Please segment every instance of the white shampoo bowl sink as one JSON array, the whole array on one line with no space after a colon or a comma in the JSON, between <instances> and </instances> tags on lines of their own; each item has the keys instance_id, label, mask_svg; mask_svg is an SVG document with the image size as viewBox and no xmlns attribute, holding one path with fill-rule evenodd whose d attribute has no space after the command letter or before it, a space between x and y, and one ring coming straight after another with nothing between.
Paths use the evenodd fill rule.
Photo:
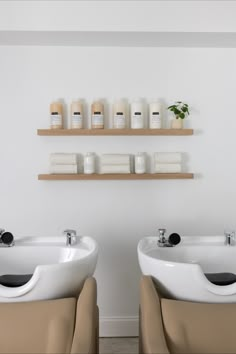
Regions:
<instances>
[{"instance_id":1,"label":"white shampoo bowl sink","mask_svg":"<svg viewBox=\"0 0 236 354\"><path fill-rule=\"evenodd\" d=\"M202 302L225 303L236 303L236 282L229 285L216 285L209 280L204 274L221 273L231 273L236 274L236 245L226 245L224 236L203 236L199 237L181 237L181 243L173 247L159 247L157 244L158 237L146 237L139 242L137 251L141 270L144 275L150 275L158 285L166 296L176 299Z\"/></svg>"},{"instance_id":2,"label":"white shampoo bowl sink","mask_svg":"<svg viewBox=\"0 0 236 354\"><path fill-rule=\"evenodd\" d=\"M90 237L84 236L82 237L76 236L76 243L70 246L66 246L66 238L62 237L30 237L15 239L15 245L11 247L0 247L0 280L5 275L19 275L32 274L32 277L23 285L15 287L11 287L0 284L0 302L15 302L41 300L74 296L78 295L86 278L94 273L97 261L98 253L98 247L96 241Z\"/></svg>"}]
</instances>

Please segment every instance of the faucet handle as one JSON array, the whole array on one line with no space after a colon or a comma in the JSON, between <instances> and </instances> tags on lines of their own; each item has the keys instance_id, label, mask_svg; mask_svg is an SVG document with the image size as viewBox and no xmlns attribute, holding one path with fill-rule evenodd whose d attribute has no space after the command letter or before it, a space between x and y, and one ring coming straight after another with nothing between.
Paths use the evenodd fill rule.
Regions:
<instances>
[{"instance_id":1,"label":"faucet handle","mask_svg":"<svg viewBox=\"0 0 236 354\"><path fill-rule=\"evenodd\" d=\"M166 229L162 228L159 228L159 230L158 228L159 236L164 236L166 232Z\"/></svg>"},{"instance_id":2,"label":"faucet handle","mask_svg":"<svg viewBox=\"0 0 236 354\"><path fill-rule=\"evenodd\" d=\"M76 236L76 230L71 229L67 229L63 231L64 236L65 235L72 236Z\"/></svg>"},{"instance_id":3,"label":"faucet handle","mask_svg":"<svg viewBox=\"0 0 236 354\"><path fill-rule=\"evenodd\" d=\"M234 238L235 236L235 231L234 230L226 229L228 230L224 230L224 235L229 238Z\"/></svg>"}]
</instances>

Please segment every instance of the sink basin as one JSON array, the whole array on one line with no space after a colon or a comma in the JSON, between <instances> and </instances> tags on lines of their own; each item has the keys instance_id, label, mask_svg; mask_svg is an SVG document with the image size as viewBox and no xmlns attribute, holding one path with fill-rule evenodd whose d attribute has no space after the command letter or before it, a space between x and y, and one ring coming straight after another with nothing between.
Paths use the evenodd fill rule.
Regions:
<instances>
[{"instance_id":1,"label":"sink basin","mask_svg":"<svg viewBox=\"0 0 236 354\"><path fill-rule=\"evenodd\" d=\"M14 247L4 247L0 248L0 279L4 279L9 277L24 278L27 280L24 285L16 286L6 286L6 282L0 283L0 302L12 302L29 301L49 299L76 296L82 288L85 279L94 273L97 261L98 253L98 247L96 241L90 237L86 236L80 237L76 235L76 243L71 246L66 246L66 238L62 237L28 237L16 239Z\"/></svg>"},{"instance_id":2,"label":"sink basin","mask_svg":"<svg viewBox=\"0 0 236 354\"><path fill-rule=\"evenodd\" d=\"M181 243L173 247L161 247L157 246L158 237L146 237L139 242L137 250L141 270L144 275L151 275L162 291L165 296L176 299L202 302L225 303L229 302L236 303L236 276L236 245L230 246L225 244L225 236L205 236L197 237L193 237L181 237ZM220 285L209 280L214 278L228 276L230 272L233 278L235 278L231 285Z\"/></svg>"}]
</instances>

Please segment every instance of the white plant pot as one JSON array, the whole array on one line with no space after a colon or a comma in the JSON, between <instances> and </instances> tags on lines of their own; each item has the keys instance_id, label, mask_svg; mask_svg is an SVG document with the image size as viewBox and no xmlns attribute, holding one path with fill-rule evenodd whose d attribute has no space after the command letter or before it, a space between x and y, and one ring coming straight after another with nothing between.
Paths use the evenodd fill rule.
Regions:
<instances>
[{"instance_id":1,"label":"white plant pot","mask_svg":"<svg viewBox=\"0 0 236 354\"><path fill-rule=\"evenodd\" d=\"M171 122L171 128L174 129L182 129L183 127L183 119L179 119L181 118L177 119L173 119Z\"/></svg>"}]
</instances>

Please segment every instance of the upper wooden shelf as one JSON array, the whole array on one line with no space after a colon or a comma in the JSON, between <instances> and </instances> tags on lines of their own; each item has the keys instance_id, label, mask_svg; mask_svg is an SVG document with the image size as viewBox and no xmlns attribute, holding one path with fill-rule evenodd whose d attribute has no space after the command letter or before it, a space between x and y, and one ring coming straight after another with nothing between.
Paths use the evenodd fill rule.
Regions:
<instances>
[{"instance_id":1,"label":"upper wooden shelf","mask_svg":"<svg viewBox=\"0 0 236 354\"><path fill-rule=\"evenodd\" d=\"M115 136L113 135L122 136L154 136L158 135L169 136L174 136L193 135L193 129L56 129L38 129L37 134L41 136Z\"/></svg>"},{"instance_id":2,"label":"upper wooden shelf","mask_svg":"<svg viewBox=\"0 0 236 354\"><path fill-rule=\"evenodd\" d=\"M146 180L167 179L193 179L194 175L191 173L156 173L152 174L150 173L147 173L143 174L42 174L38 175L38 180Z\"/></svg>"}]
</instances>

